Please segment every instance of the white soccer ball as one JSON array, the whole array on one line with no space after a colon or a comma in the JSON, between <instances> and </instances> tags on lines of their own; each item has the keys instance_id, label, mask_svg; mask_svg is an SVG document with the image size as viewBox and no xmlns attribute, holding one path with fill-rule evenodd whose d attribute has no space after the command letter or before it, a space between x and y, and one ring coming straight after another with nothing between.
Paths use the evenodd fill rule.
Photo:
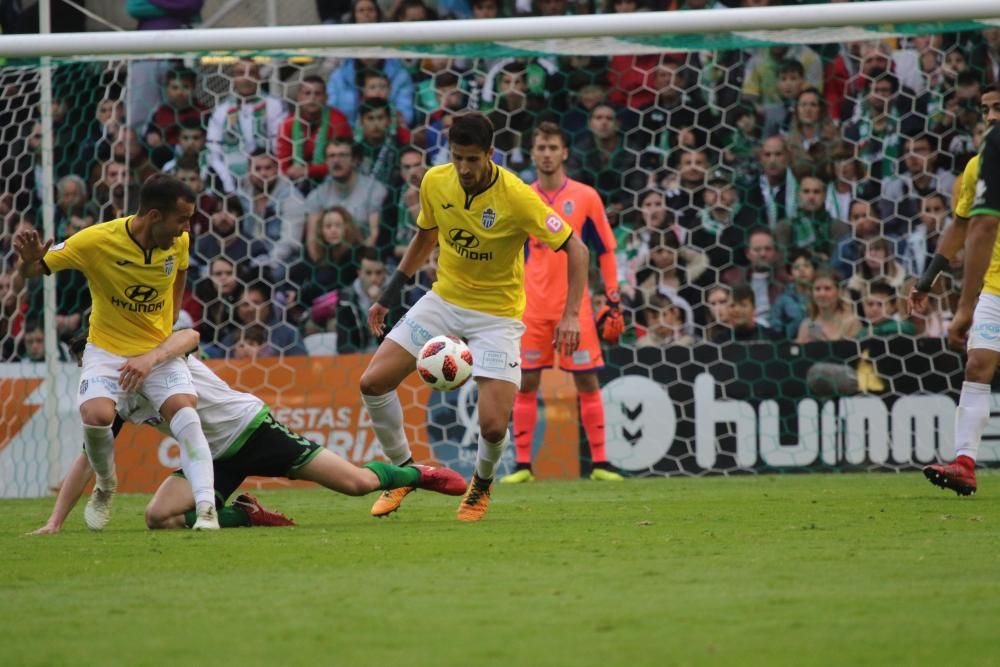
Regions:
<instances>
[{"instance_id":1,"label":"white soccer ball","mask_svg":"<svg viewBox=\"0 0 1000 667\"><path fill-rule=\"evenodd\" d=\"M473 359L470 349L462 340L454 336L439 335L432 338L421 348L417 361L417 371L422 380L432 388L442 391L451 391L463 385L472 376Z\"/></svg>"}]
</instances>

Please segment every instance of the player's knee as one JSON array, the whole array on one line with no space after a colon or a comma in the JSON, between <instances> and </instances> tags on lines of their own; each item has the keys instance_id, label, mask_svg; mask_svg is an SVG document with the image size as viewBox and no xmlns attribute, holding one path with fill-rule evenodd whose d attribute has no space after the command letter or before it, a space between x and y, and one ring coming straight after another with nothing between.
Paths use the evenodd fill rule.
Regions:
<instances>
[{"instance_id":1,"label":"player's knee","mask_svg":"<svg viewBox=\"0 0 1000 667\"><path fill-rule=\"evenodd\" d=\"M527 393L536 392L540 385L540 372L524 372L521 379L520 392Z\"/></svg>"},{"instance_id":2,"label":"player's knee","mask_svg":"<svg viewBox=\"0 0 1000 667\"><path fill-rule=\"evenodd\" d=\"M500 442L505 436L507 432L507 420L482 420L480 426L480 433L487 442L493 443Z\"/></svg>"},{"instance_id":3,"label":"player's knee","mask_svg":"<svg viewBox=\"0 0 1000 667\"><path fill-rule=\"evenodd\" d=\"M990 384L997 367L995 359L985 359L979 355L970 354L967 359L965 377L967 381L986 384Z\"/></svg>"},{"instance_id":4,"label":"player's knee","mask_svg":"<svg viewBox=\"0 0 1000 667\"><path fill-rule=\"evenodd\" d=\"M161 529L166 528L166 518L163 514L155 505L151 503L145 508L145 521L148 529Z\"/></svg>"},{"instance_id":5,"label":"player's knee","mask_svg":"<svg viewBox=\"0 0 1000 667\"><path fill-rule=\"evenodd\" d=\"M115 414L113 406L108 408L101 406L89 406L85 405L80 408L81 420L84 426L93 426L108 427L112 425Z\"/></svg>"},{"instance_id":6,"label":"player's knee","mask_svg":"<svg viewBox=\"0 0 1000 667\"><path fill-rule=\"evenodd\" d=\"M386 379L376 372L369 368L362 374L360 382L360 389L362 394L369 396L380 396L389 393L395 389Z\"/></svg>"}]
</instances>

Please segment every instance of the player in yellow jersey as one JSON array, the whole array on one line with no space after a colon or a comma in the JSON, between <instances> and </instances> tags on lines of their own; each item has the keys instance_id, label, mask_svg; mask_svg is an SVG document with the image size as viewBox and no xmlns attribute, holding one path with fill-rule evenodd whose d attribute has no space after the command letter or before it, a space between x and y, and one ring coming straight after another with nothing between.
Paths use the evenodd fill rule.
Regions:
<instances>
[{"instance_id":1,"label":"player in yellow jersey","mask_svg":"<svg viewBox=\"0 0 1000 667\"><path fill-rule=\"evenodd\" d=\"M217 529L212 458L196 409L197 396L187 364L176 358L157 364L153 350L169 336L179 308L189 262L189 224L195 208L195 193L177 178L155 174L141 186L138 214L93 226L54 246L52 239L43 244L36 231L22 231L12 242L22 261L18 269L25 279L70 268L80 270L87 278L93 304L78 397L87 456L98 480L85 512L85 521L92 530L102 530L108 522L117 482L114 464L112 426L118 405L132 391L142 391L169 424L171 432L180 444L182 468L193 486L197 509L196 529Z\"/></svg>"},{"instance_id":2,"label":"player in yellow jersey","mask_svg":"<svg viewBox=\"0 0 1000 667\"><path fill-rule=\"evenodd\" d=\"M425 262L436 245L440 244L437 277L432 289L417 302L387 335L361 378L361 392L383 451L396 466L412 461L404 429L402 409L395 389L415 368L416 357L423 344L434 335L451 334L466 337L473 355L473 374L478 386L479 439L476 469L456 516L461 521L479 521L487 511L495 471L508 437L508 424L521 377L520 358L521 317L525 307L523 246L530 236L568 255L568 295L562 316L553 333L562 354L571 355L580 342L579 311L587 276L589 252L572 231L520 178L492 163L493 127L484 114L472 112L457 116L449 132L451 163L430 169L421 183L418 231L379 300L369 311L368 324L374 335L382 336L387 309L397 301L405 284ZM379 517L395 510L411 487L382 494L371 513Z\"/></svg>"},{"instance_id":3,"label":"player in yellow jersey","mask_svg":"<svg viewBox=\"0 0 1000 667\"><path fill-rule=\"evenodd\" d=\"M935 485L953 490L962 496L976 493L975 461L982 435L990 416L991 382L1000 361L1000 243L997 238L997 228L1000 223L1000 88L990 85L981 94L981 105L987 128L979 148L979 155L967 166L955 204L956 223L945 234L937 253L911 294L911 305L920 310L935 279L964 241L965 265L960 301L948 333L949 342L956 347L965 345L967 349L965 376L955 420L956 459L949 464L925 466L924 474Z\"/></svg>"}]
</instances>

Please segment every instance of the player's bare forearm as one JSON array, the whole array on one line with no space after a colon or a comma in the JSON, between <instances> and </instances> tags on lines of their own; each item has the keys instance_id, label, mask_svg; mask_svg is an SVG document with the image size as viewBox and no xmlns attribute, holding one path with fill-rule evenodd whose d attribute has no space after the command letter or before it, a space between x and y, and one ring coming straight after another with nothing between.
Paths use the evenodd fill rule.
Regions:
<instances>
[{"instance_id":1,"label":"player's bare forearm","mask_svg":"<svg viewBox=\"0 0 1000 667\"><path fill-rule=\"evenodd\" d=\"M186 285L186 278L187 270L178 270L173 285L173 317L172 322L176 322L180 312L183 299L184 290Z\"/></svg>"},{"instance_id":2,"label":"player's bare forearm","mask_svg":"<svg viewBox=\"0 0 1000 667\"><path fill-rule=\"evenodd\" d=\"M33 534L54 533L60 530L66 518L70 513L93 475L93 471L85 454L81 452L71 466L59 489L55 505L45 526L35 531Z\"/></svg>"},{"instance_id":3,"label":"player's bare forearm","mask_svg":"<svg viewBox=\"0 0 1000 667\"><path fill-rule=\"evenodd\" d=\"M967 232L965 246L965 265L961 295L959 303L960 308L972 309L977 300L983 284L985 275L989 266L996 237L999 219L993 216L978 215L973 218Z\"/></svg>"},{"instance_id":4,"label":"player's bare forearm","mask_svg":"<svg viewBox=\"0 0 1000 667\"><path fill-rule=\"evenodd\" d=\"M399 270L409 277L413 276L417 271L425 265L437 242L438 230L434 229L419 229L407 247L399 266Z\"/></svg>"},{"instance_id":5,"label":"player's bare forearm","mask_svg":"<svg viewBox=\"0 0 1000 667\"><path fill-rule=\"evenodd\" d=\"M951 225L946 228L937 246L936 252L944 256L949 260L953 260L965 243L968 229L969 219L964 217L955 217Z\"/></svg>"},{"instance_id":6,"label":"player's bare forearm","mask_svg":"<svg viewBox=\"0 0 1000 667\"><path fill-rule=\"evenodd\" d=\"M141 355L129 358L119 367L120 375L119 382L123 390L130 391L138 389L153 368L169 360L180 357L196 349L200 342L200 335L193 329L185 329L174 332L154 349Z\"/></svg>"},{"instance_id":7,"label":"player's bare forearm","mask_svg":"<svg viewBox=\"0 0 1000 667\"><path fill-rule=\"evenodd\" d=\"M578 316L581 302L587 282L589 263L589 250L575 235L570 237L562 249L568 254L567 270L568 274L568 289L565 309L563 317L574 317Z\"/></svg>"}]
</instances>

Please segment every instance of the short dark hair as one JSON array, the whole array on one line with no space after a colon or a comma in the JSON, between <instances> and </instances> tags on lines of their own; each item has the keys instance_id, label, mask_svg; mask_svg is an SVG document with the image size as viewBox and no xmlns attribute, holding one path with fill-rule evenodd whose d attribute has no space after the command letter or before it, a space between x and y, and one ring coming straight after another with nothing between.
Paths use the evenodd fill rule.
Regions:
<instances>
[{"instance_id":1,"label":"short dark hair","mask_svg":"<svg viewBox=\"0 0 1000 667\"><path fill-rule=\"evenodd\" d=\"M881 278L870 283L869 282L868 289L869 294L876 294L885 296L892 300L896 298L896 289L889 283Z\"/></svg>"},{"instance_id":2,"label":"short dark hair","mask_svg":"<svg viewBox=\"0 0 1000 667\"><path fill-rule=\"evenodd\" d=\"M351 150L352 158L356 161L360 161L363 157L363 150L360 144L356 143L351 137L338 136L330 140L326 147L332 146L348 146ZM326 158L325 153L323 158Z\"/></svg>"},{"instance_id":3,"label":"short dark hair","mask_svg":"<svg viewBox=\"0 0 1000 667\"><path fill-rule=\"evenodd\" d=\"M201 166L198 157L193 155L183 155L178 157L174 166L174 173L181 170L188 171L192 171L201 174Z\"/></svg>"},{"instance_id":4,"label":"short dark hair","mask_svg":"<svg viewBox=\"0 0 1000 667\"><path fill-rule=\"evenodd\" d=\"M207 132L201 120L194 118L184 118L178 124L181 131L197 130L204 134Z\"/></svg>"},{"instance_id":5,"label":"short dark hair","mask_svg":"<svg viewBox=\"0 0 1000 667\"><path fill-rule=\"evenodd\" d=\"M787 258L787 266L790 267L800 258L805 258L815 269L817 266L817 262L810 249L806 248L794 248L789 251Z\"/></svg>"},{"instance_id":6,"label":"short dark hair","mask_svg":"<svg viewBox=\"0 0 1000 667\"><path fill-rule=\"evenodd\" d=\"M371 112L376 111L385 110L388 114L389 110L389 104L387 99L375 97L368 97L363 100L359 109L359 116L363 116Z\"/></svg>"},{"instance_id":7,"label":"short dark hair","mask_svg":"<svg viewBox=\"0 0 1000 667\"><path fill-rule=\"evenodd\" d=\"M378 251L372 247L364 246L358 253L359 264L361 260L366 260L375 262L384 263Z\"/></svg>"},{"instance_id":8,"label":"short dark hair","mask_svg":"<svg viewBox=\"0 0 1000 667\"><path fill-rule=\"evenodd\" d=\"M426 155L425 151L411 144L402 147L399 151L399 156L400 160L404 155L414 153L420 156L422 164L426 165Z\"/></svg>"},{"instance_id":9,"label":"short dark hair","mask_svg":"<svg viewBox=\"0 0 1000 667\"><path fill-rule=\"evenodd\" d=\"M302 78L300 85L308 83L322 86L325 91L326 87L326 82L320 75L312 74L314 75L309 75Z\"/></svg>"},{"instance_id":10,"label":"short dark hair","mask_svg":"<svg viewBox=\"0 0 1000 667\"><path fill-rule=\"evenodd\" d=\"M220 205L217 211L225 211L233 215L237 218L241 218L244 214L244 210L243 203L239 195L233 194L225 196Z\"/></svg>"},{"instance_id":11,"label":"short dark hair","mask_svg":"<svg viewBox=\"0 0 1000 667\"><path fill-rule=\"evenodd\" d=\"M194 204L196 200L196 194L188 185L173 176L160 173L148 177L140 189L138 214L145 214L153 210L157 210L165 214L175 211L178 199Z\"/></svg>"},{"instance_id":12,"label":"short dark hair","mask_svg":"<svg viewBox=\"0 0 1000 667\"><path fill-rule=\"evenodd\" d=\"M474 111L455 115L452 126L449 130L448 139L450 145L471 146L479 147L485 152L489 152L493 148L494 129L493 125L484 113Z\"/></svg>"},{"instance_id":13,"label":"short dark hair","mask_svg":"<svg viewBox=\"0 0 1000 667\"><path fill-rule=\"evenodd\" d=\"M733 303L739 303L748 301L754 305L756 305L756 301L754 292L751 286L745 283L741 283L733 286L731 293L731 298Z\"/></svg>"},{"instance_id":14,"label":"short dark hair","mask_svg":"<svg viewBox=\"0 0 1000 667\"><path fill-rule=\"evenodd\" d=\"M380 78L392 82L388 76L383 70L369 67L359 69L356 75L356 84L358 88L363 87L366 81L371 78Z\"/></svg>"},{"instance_id":15,"label":"short dark hair","mask_svg":"<svg viewBox=\"0 0 1000 667\"><path fill-rule=\"evenodd\" d=\"M174 80L179 80L187 82L194 86L197 81L197 73L192 69L185 67L175 67L168 71L164 80L168 83Z\"/></svg>"},{"instance_id":16,"label":"short dark hair","mask_svg":"<svg viewBox=\"0 0 1000 667\"><path fill-rule=\"evenodd\" d=\"M540 136L558 136L563 146L568 148L568 142L566 134L558 124L552 121L542 121L533 129L531 136L531 144L533 145L536 139Z\"/></svg>"},{"instance_id":17,"label":"short dark hair","mask_svg":"<svg viewBox=\"0 0 1000 667\"><path fill-rule=\"evenodd\" d=\"M981 89L980 94L983 95L990 93L1000 93L1000 85L993 83L995 84L990 84L985 86Z\"/></svg>"},{"instance_id":18,"label":"short dark hair","mask_svg":"<svg viewBox=\"0 0 1000 667\"><path fill-rule=\"evenodd\" d=\"M919 141L925 141L928 145L930 152L938 152L939 148L939 142L938 137L930 133L922 132L908 138L911 145Z\"/></svg>"},{"instance_id":19,"label":"short dark hair","mask_svg":"<svg viewBox=\"0 0 1000 667\"><path fill-rule=\"evenodd\" d=\"M245 289L245 292L256 291L264 296L265 301L269 301L271 299L272 291L271 286L266 281L258 280L248 285Z\"/></svg>"},{"instance_id":20,"label":"short dark hair","mask_svg":"<svg viewBox=\"0 0 1000 667\"><path fill-rule=\"evenodd\" d=\"M805 78L805 69L802 63L798 60L786 58L780 62L778 70L779 76L785 74L798 74L800 77Z\"/></svg>"}]
</instances>

